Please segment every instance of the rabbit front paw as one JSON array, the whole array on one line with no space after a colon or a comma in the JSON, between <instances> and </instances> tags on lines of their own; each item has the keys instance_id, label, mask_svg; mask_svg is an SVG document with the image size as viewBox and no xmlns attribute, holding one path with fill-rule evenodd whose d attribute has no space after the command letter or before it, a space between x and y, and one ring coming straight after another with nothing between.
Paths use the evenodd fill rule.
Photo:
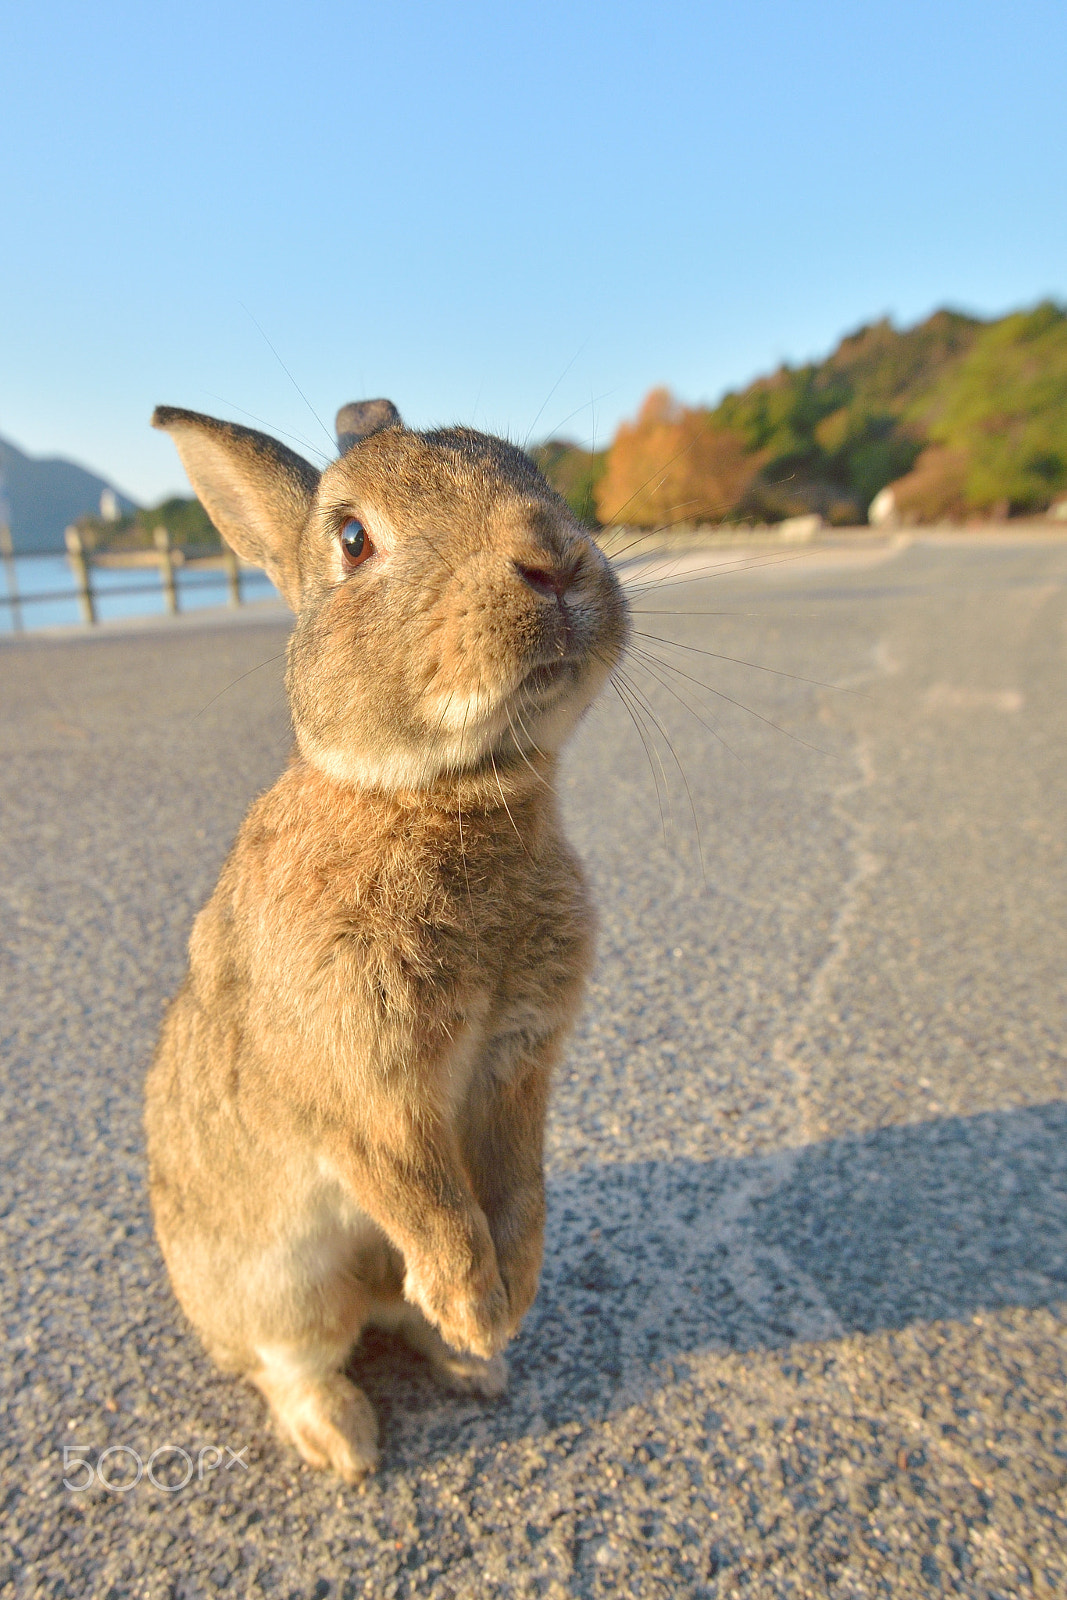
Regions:
<instances>
[{"instance_id":1,"label":"rabbit front paw","mask_svg":"<svg viewBox=\"0 0 1067 1600\"><path fill-rule=\"evenodd\" d=\"M457 1282L448 1280L439 1272L418 1271L408 1264L405 1278L404 1297L418 1307L452 1348L489 1359L505 1346L511 1333L511 1318L507 1294L494 1261L488 1269Z\"/></svg>"}]
</instances>

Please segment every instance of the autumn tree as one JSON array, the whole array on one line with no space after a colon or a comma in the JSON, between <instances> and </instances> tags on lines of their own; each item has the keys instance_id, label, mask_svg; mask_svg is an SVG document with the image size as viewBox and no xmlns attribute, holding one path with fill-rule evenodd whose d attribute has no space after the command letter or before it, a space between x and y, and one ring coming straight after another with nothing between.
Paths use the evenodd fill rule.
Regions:
<instances>
[{"instance_id":1,"label":"autumn tree","mask_svg":"<svg viewBox=\"0 0 1067 1600\"><path fill-rule=\"evenodd\" d=\"M646 399L635 423L622 423L608 454L607 469L595 487L598 520L603 524L622 522L644 527L722 521L740 501L761 463L759 453L746 453L745 442L737 431L716 425L707 411L683 408L666 389L656 389Z\"/></svg>"},{"instance_id":2,"label":"autumn tree","mask_svg":"<svg viewBox=\"0 0 1067 1600\"><path fill-rule=\"evenodd\" d=\"M905 522L930 523L961 520L969 510L967 494L968 457L966 451L942 445L932 445L923 452L910 472L892 483L893 509Z\"/></svg>"}]
</instances>

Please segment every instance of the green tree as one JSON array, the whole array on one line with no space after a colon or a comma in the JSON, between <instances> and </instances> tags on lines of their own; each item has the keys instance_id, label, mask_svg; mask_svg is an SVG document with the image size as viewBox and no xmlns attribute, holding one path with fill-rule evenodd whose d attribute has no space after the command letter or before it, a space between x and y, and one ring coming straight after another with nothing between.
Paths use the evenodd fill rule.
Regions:
<instances>
[{"instance_id":1,"label":"green tree","mask_svg":"<svg viewBox=\"0 0 1067 1600\"><path fill-rule=\"evenodd\" d=\"M1067 309L1046 301L1030 311L1013 314L983 329L968 354L931 397L929 431L931 439L966 457L965 498L972 510L1032 511L1042 509L1067 488Z\"/></svg>"},{"instance_id":2,"label":"green tree","mask_svg":"<svg viewBox=\"0 0 1067 1600\"><path fill-rule=\"evenodd\" d=\"M152 546L154 530L161 526L167 529L173 545L192 551L208 552L221 548L221 538L200 502L195 498L175 496L165 500L155 507L141 509L112 522L96 517L82 517L77 524L90 549L115 551L145 549Z\"/></svg>"},{"instance_id":3,"label":"green tree","mask_svg":"<svg viewBox=\"0 0 1067 1600\"><path fill-rule=\"evenodd\" d=\"M590 452L576 444L563 440L549 440L528 452L553 487L568 504L580 521L592 526L597 526L596 489L607 468L607 451Z\"/></svg>"}]
</instances>

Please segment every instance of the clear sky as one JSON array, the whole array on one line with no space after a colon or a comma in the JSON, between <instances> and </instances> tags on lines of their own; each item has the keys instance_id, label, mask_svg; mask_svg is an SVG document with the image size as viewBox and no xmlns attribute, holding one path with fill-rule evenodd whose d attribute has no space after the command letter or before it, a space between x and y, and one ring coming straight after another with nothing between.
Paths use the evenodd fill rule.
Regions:
<instances>
[{"instance_id":1,"label":"clear sky","mask_svg":"<svg viewBox=\"0 0 1067 1600\"><path fill-rule=\"evenodd\" d=\"M942 303L990 314L1067 292L1067 9L1063 0L711 0L701 5L461 0L415 4L193 0L167 5L6 0L0 124L0 433L34 454L68 454L145 501L185 485L171 444L146 426L158 400L243 419L248 412L327 451L329 442L267 345L264 332L328 428L340 402L384 393L415 426L460 419L522 439L556 433L603 443L653 384L666 383L687 401L709 400L775 364L825 353L841 333L884 313L911 322Z\"/></svg>"}]
</instances>

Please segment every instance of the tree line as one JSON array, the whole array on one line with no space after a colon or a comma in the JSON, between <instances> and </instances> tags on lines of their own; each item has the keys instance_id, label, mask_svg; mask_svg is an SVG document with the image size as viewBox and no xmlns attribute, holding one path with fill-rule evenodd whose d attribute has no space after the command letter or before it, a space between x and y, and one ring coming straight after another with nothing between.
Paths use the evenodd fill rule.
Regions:
<instances>
[{"instance_id":1,"label":"tree line","mask_svg":"<svg viewBox=\"0 0 1067 1600\"><path fill-rule=\"evenodd\" d=\"M879 320L844 338L826 360L780 369L724 396L715 407L687 407L662 388L651 391L632 422L623 422L609 448L594 453L566 441L550 440L532 452L547 476L580 517L595 526L621 522L650 527L683 523L770 522L815 511L835 525L864 521L875 495L892 485L895 512L906 521L933 522L1040 512L1067 492L1067 308L1048 301L990 322L945 309L907 330Z\"/></svg>"}]
</instances>

